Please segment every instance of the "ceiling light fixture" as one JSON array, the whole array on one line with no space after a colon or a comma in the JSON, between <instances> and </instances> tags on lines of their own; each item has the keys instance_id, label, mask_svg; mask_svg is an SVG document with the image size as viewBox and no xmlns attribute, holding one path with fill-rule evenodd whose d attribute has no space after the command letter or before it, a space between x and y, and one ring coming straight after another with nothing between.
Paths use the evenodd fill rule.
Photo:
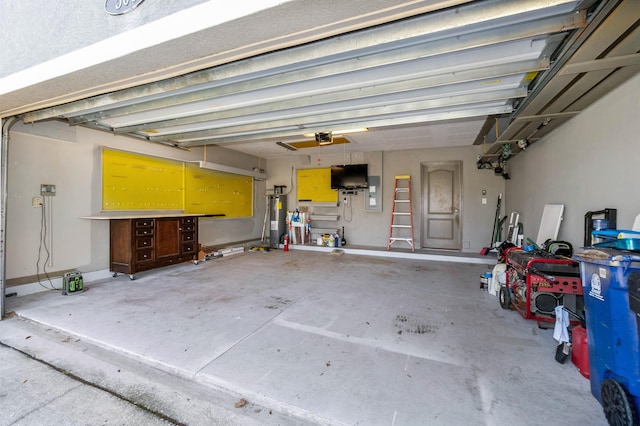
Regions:
<instances>
[{"instance_id":1,"label":"ceiling light fixture","mask_svg":"<svg viewBox=\"0 0 640 426\"><path fill-rule=\"evenodd\" d=\"M206 161L195 161L201 169L205 169L224 172L246 176L250 176L257 179L262 180L267 179L267 174L261 169L255 168L251 171L234 167L224 165L210 162Z\"/></svg>"},{"instance_id":2,"label":"ceiling light fixture","mask_svg":"<svg viewBox=\"0 0 640 426\"><path fill-rule=\"evenodd\" d=\"M287 144L280 141L279 140L276 144L288 150L292 151L296 151L298 149L292 146Z\"/></svg>"}]
</instances>

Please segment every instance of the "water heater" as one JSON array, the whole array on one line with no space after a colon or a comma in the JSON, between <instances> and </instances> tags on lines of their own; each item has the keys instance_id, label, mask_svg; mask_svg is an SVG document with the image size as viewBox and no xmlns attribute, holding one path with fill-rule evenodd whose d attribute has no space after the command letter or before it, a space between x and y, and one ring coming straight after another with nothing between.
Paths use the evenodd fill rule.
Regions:
<instances>
[{"instance_id":1,"label":"water heater","mask_svg":"<svg viewBox=\"0 0 640 426\"><path fill-rule=\"evenodd\" d=\"M286 196L281 194L269 196L270 222L269 246L273 248L277 248L280 242L281 237L288 231L286 227L286 216L287 212L286 205Z\"/></svg>"}]
</instances>

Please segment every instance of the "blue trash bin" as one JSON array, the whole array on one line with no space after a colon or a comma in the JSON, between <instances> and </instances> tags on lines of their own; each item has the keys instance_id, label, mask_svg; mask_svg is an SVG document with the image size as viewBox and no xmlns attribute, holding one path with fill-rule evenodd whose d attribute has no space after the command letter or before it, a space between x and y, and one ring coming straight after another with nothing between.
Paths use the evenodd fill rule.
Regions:
<instances>
[{"instance_id":1,"label":"blue trash bin","mask_svg":"<svg viewBox=\"0 0 640 426\"><path fill-rule=\"evenodd\" d=\"M588 342L591 391L601 405L610 424L634 425L639 423L638 410L640 403L640 367L638 326L640 315L640 253L612 248L598 247L579 253L575 256L580 263L580 270L584 291L587 337Z\"/></svg>"}]
</instances>

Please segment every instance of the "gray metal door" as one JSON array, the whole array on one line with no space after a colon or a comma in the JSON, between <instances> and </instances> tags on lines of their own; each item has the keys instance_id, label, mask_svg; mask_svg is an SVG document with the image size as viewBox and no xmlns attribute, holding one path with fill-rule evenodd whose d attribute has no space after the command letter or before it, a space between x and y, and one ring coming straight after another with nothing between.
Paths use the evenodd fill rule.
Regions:
<instances>
[{"instance_id":1,"label":"gray metal door","mask_svg":"<svg viewBox=\"0 0 640 426\"><path fill-rule=\"evenodd\" d=\"M461 204L461 162L430 162L422 165L422 248L461 250L460 208Z\"/></svg>"}]
</instances>

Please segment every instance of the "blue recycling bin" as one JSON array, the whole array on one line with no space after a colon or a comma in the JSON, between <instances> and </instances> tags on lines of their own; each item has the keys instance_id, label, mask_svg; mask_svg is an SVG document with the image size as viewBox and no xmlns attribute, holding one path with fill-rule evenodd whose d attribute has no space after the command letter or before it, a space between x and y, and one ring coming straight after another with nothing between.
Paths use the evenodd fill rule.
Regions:
<instances>
[{"instance_id":1,"label":"blue recycling bin","mask_svg":"<svg viewBox=\"0 0 640 426\"><path fill-rule=\"evenodd\" d=\"M638 410L640 406L640 367L639 344L640 300L640 254L629 249L635 242L617 240L584 251L575 255L580 264L580 270L584 291L591 388L592 393L601 404L609 424L624 425L634 425L639 423Z\"/></svg>"}]
</instances>

